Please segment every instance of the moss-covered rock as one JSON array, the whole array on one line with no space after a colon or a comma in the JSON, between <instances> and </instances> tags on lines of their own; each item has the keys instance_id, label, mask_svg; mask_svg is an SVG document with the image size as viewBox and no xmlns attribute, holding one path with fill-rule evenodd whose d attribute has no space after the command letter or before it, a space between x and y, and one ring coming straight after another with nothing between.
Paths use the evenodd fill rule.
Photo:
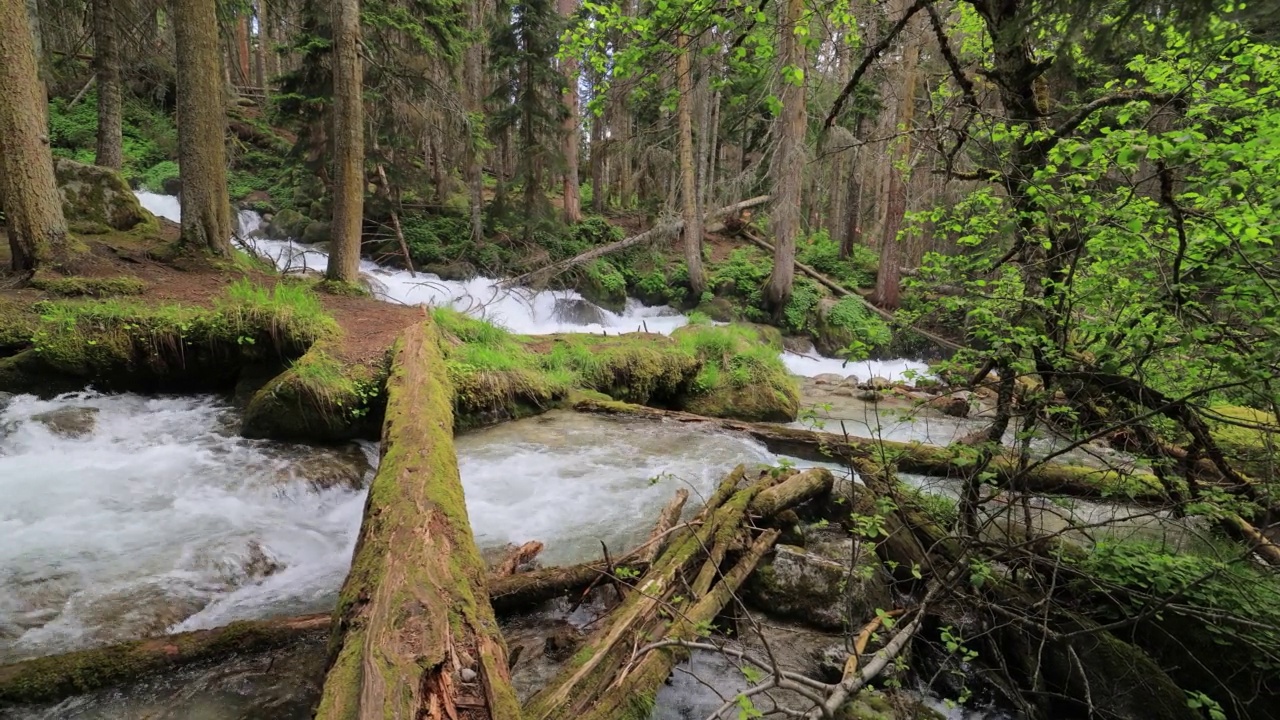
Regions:
<instances>
[{"instance_id":1,"label":"moss-covered rock","mask_svg":"<svg viewBox=\"0 0 1280 720\"><path fill-rule=\"evenodd\" d=\"M56 163L55 169L65 216L71 231L83 234L101 234L115 231L155 230L159 226L154 216L143 208L121 174L109 169L80 163L61 157Z\"/></svg>"},{"instance_id":2,"label":"moss-covered rock","mask_svg":"<svg viewBox=\"0 0 1280 720\"><path fill-rule=\"evenodd\" d=\"M809 324L815 347L823 355L841 357L863 357L890 344L893 336L887 324L877 315L872 312L857 297L845 297L841 298L823 297L814 305Z\"/></svg>"},{"instance_id":3,"label":"moss-covered rock","mask_svg":"<svg viewBox=\"0 0 1280 720\"><path fill-rule=\"evenodd\" d=\"M693 324L677 330L673 336L701 362L701 367L688 391L677 404L680 409L705 416L767 422L792 422L798 417L800 405L799 385L778 357L782 347L780 332L775 328L757 325L712 326L703 324Z\"/></svg>"},{"instance_id":4,"label":"moss-covered rock","mask_svg":"<svg viewBox=\"0 0 1280 720\"><path fill-rule=\"evenodd\" d=\"M274 239L298 239L306 229L311 220L298 211L286 208L274 215L271 220L265 227L264 234L268 237Z\"/></svg>"},{"instance_id":5,"label":"moss-covered rock","mask_svg":"<svg viewBox=\"0 0 1280 720\"><path fill-rule=\"evenodd\" d=\"M843 630L875 616L876 609L888 610L892 604L889 588L889 579L874 554L864 547L855 555L852 539L811 543L809 549L778 544L769 558L758 567L745 588L746 599L755 606L771 614L794 619L828 630Z\"/></svg>"},{"instance_id":6,"label":"moss-covered rock","mask_svg":"<svg viewBox=\"0 0 1280 720\"><path fill-rule=\"evenodd\" d=\"M385 402L384 391L386 366L371 368L357 363L345 363L335 357L332 343L325 342L314 345L299 359L255 393L244 410L240 432L245 437L291 441L332 442L361 438L377 439Z\"/></svg>"}]
</instances>

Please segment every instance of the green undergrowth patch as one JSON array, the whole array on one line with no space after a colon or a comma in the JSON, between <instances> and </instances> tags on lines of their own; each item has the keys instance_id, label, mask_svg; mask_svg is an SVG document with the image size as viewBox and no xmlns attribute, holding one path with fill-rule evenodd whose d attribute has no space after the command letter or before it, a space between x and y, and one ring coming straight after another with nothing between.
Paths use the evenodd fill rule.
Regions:
<instances>
[{"instance_id":1,"label":"green undergrowth patch","mask_svg":"<svg viewBox=\"0 0 1280 720\"><path fill-rule=\"evenodd\" d=\"M0 335L15 347L24 347L23 367L41 371L34 377L3 372L3 383L24 382L37 389L45 379L60 377L101 385L105 389L149 391L161 389L216 389L225 387L245 364L299 356L316 341L338 334L337 324L324 311L316 295L304 286L282 282L269 289L243 280L229 286L224 295L207 308L174 303L146 304L134 298L44 300L0 319Z\"/></svg>"},{"instance_id":2,"label":"green undergrowth patch","mask_svg":"<svg viewBox=\"0 0 1280 720\"><path fill-rule=\"evenodd\" d=\"M47 277L37 274L31 281L31 286L54 295L72 297L78 296L89 297L103 297L139 295L146 291L147 284L140 279L126 276L103 278L79 277Z\"/></svg>"},{"instance_id":3,"label":"green undergrowth patch","mask_svg":"<svg viewBox=\"0 0 1280 720\"><path fill-rule=\"evenodd\" d=\"M376 438L385 402L385 387L389 364L389 357L371 367L358 363L348 363L340 359L334 338L327 338L312 345L306 353L254 394L245 409L240 432L246 437L294 441L331 442L360 438Z\"/></svg>"},{"instance_id":4,"label":"green undergrowth patch","mask_svg":"<svg viewBox=\"0 0 1280 720\"><path fill-rule=\"evenodd\" d=\"M445 358L454 387L457 422L463 428L537 413L564 401L574 389L597 391L617 400L743 419L789 421L797 417L799 402L797 385L780 361L781 337L776 329L753 326L715 326L701 322L668 337L640 332L607 337L579 334L536 337L520 336L448 309L437 309L434 315L444 337Z\"/></svg>"},{"instance_id":5,"label":"green undergrowth patch","mask_svg":"<svg viewBox=\"0 0 1280 720\"><path fill-rule=\"evenodd\" d=\"M1229 405L1217 405L1210 408L1208 414L1212 436L1215 441L1229 457L1240 460L1249 474L1259 478L1275 478L1279 460L1277 445L1280 441L1280 428L1274 415L1269 412L1248 407Z\"/></svg>"},{"instance_id":6,"label":"green undergrowth patch","mask_svg":"<svg viewBox=\"0 0 1280 720\"><path fill-rule=\"evenodd\" d=\"M778 357L782 349L781 334L777 329L765 326L739 325L712 325L696 317L691 324L676 331L673 336L683 350L698 359L700 367L683 404L683 409L702 415L758 421L790 422L797 418L799 410L799 393L797 384Z\"/></svg>"}]
</instances>

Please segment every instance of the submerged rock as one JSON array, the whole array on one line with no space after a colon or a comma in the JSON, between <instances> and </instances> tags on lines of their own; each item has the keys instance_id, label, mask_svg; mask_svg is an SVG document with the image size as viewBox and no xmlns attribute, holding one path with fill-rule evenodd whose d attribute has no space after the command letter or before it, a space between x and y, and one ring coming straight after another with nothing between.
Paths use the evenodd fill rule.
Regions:
<instances>
[{"instance_id":1,"label":"submerged rock","mask_svg":"<svg viewBox=\"0 0 1280 720\"><path fill-rule=\"evenodd\" d=\"M940 412L945 415L958 418L967 418L970 412L970 405L968 393L959 393L940 396L925 401L925 405Z\"/></svg>"},{"instance_id":2,"label":"submerged rock","mask_svg":"<svg viewBox=\"0 0 1280 720\"><path fill-rule=\"evenodd\" d=\"M746 598L755 606L772 614L793 618L824 629L837 630L844 629L848 620L857 623L875 615L875 609L889 609L891 602L888 580L877 558L861 546L855 558L852 538L812 542L810 550L788 545L778 545L769 559L762 563L746 586Z\"/></svg>"},{"instance_id":3,"label":"submerged rock","mask_svg":"<svg viewBox=\"0 0 1280 720\"><path fill-rule=\"evenodd\" d=\"M56 161L55 170L65 216L71 231L86 234L100 234L114 231L127 231L144 226L154 227L157 221L153 215L144 209L122 176L116 171L63 158Z\"/></svg>"},{"instance_id":4,"label":"submerged rock","mask_svg":"<svg viewBox=\"0 0 1280 720\"><path fill-rule=\"evenodd\" d=\"M553 318L559 322L580 325L605 324L607 320L601 308L584 299L576 298L556 298L553 310Z\"/></svg>"},{"instance_id":5,"label":"submerged rock","mask_svg":"<svg viewBox=\"0 0 1280 720\"><path fill-rule=\"evenodd\" d=\"M100 409L94 407L65 407L33 415L31 419L44 425L54 434L66 438L78 438L86 436L92 433L96 426L96 419Z\"/></svg>"},{"instance_id":6,"label":"submerged rock","mask_svg":"<svg viewBox=\"0 0 1280 720\"><path fill-rule=\"evenodd\" d=\"M291 460L290 465L284 473L290 479L299 479L307 482L317 489L341 488L359 490L365 486L365 481L372 468L363 450L356 444L351 443L332 447L319 447L311 448L302 456Z\"/></svg>"}]
</instances>

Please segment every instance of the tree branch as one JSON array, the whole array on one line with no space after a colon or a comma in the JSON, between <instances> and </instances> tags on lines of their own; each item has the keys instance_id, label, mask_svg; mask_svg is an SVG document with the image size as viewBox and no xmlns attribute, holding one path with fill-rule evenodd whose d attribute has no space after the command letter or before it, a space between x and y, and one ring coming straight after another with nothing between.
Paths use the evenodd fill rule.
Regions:
<instances>
[{"instance_id":1,"label":"tree branch","mask_svg":"<svg viewBox=\"0 0 1280 720\"><path fill-rule=\"evenodd\" d=\"M870 49L835 100L824 122L822 132L825 133L834 123L836 118L842 110L844 105L874 61L889 47L914 15L925 7L930 5L933 0L915 0L898 21L878 43Z\"/></svg>"}]
</instances>

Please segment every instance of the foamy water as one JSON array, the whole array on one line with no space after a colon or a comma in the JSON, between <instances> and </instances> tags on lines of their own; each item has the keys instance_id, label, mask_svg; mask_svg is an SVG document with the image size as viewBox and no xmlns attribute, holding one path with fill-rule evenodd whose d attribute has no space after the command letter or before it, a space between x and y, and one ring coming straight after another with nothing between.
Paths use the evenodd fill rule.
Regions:
<instances>
[{"instance_id":1,"label":"foamy water","mask_svg":"<svg viewBox=\"0 0 1280 720\"><path fill-rule=\"evenodd\" d=\"M484 319L518 333L536 335L558 333L621 333L639 331L667 334L688 323L688 318L669 306L648 306L629 298L622 314L598 307L571 290L535 290L523 287L502 290L499 279L479 278L463 281L444 280L434 275L380 266L368 260L361 260L361 272L371 280L373 295L386 301L414 305L450 306L460 311ZM241 236L257 252L270 258L278 268L290 272L323 272L327 267L329 254L314 247L291 241L278 241L257 237L262 219L253 211L241 211L238 216ZM908 370L927 372L926 364L906 359L856 362L784 352L783 361L793 374L810 377L829 372L866 380L876 376L901 381ZM141 204L155 214L177 222L181 212L176 197L138 191Z\"/></svg>"}]
</instances>

